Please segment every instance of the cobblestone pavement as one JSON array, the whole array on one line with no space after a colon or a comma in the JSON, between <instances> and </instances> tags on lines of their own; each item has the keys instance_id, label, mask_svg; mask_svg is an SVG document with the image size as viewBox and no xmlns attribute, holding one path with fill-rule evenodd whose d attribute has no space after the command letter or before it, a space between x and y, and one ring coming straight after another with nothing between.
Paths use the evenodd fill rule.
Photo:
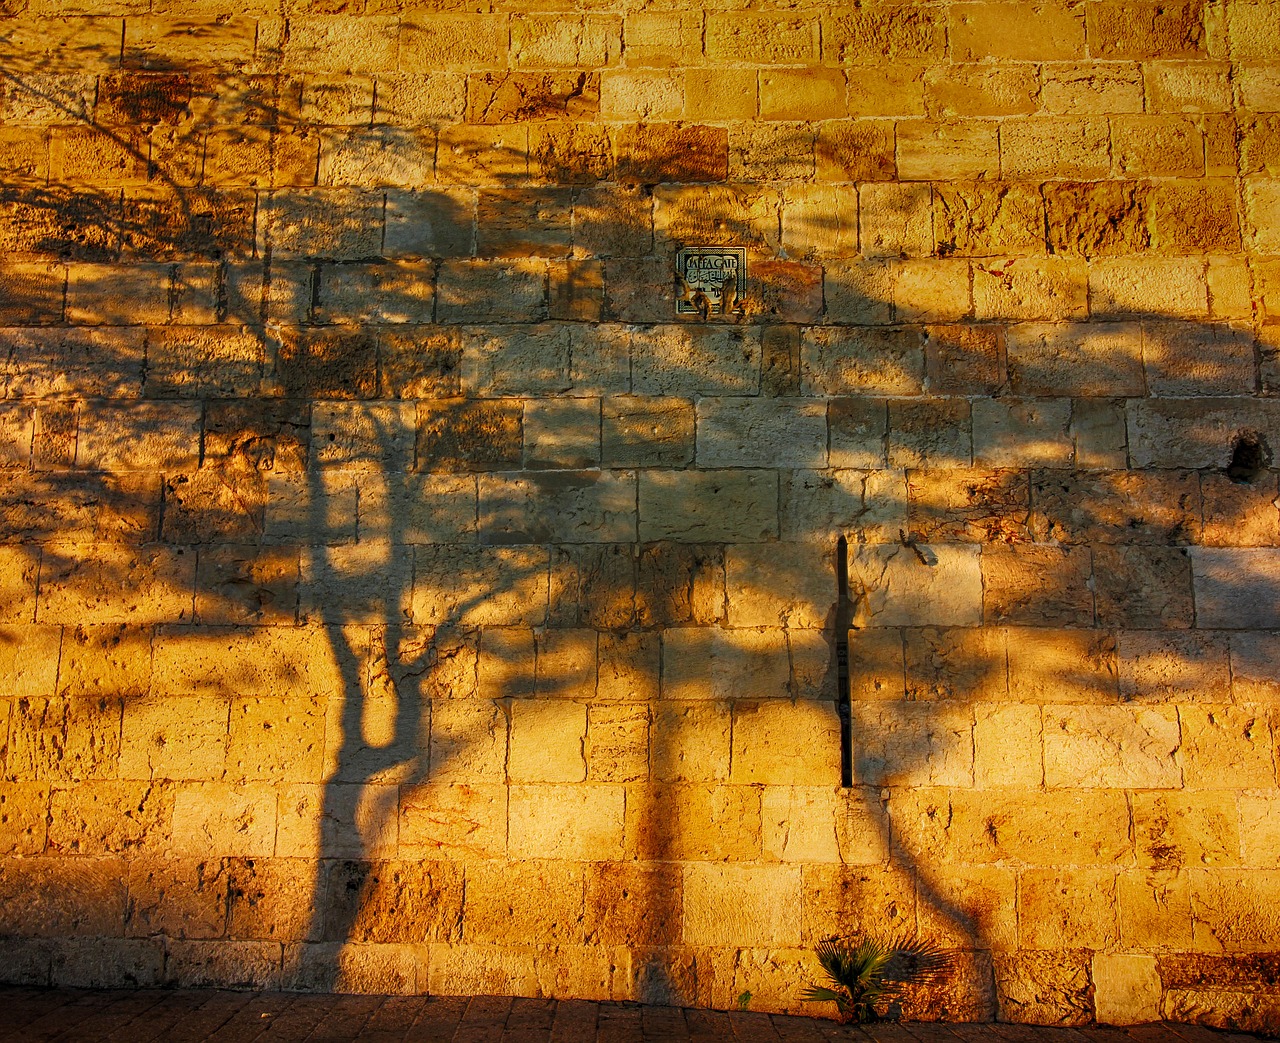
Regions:
<instances>
[{"instance_id":1,"label":"cobblestone pavement","mask_svg":"<svg viewBox=\"0 0 1280 1043\"><path fill-rule=\"evenodd\" d=\"M0 1041L126 1041L130 1043L209 1041L228 1043L359 1040L363 1043L595 1043L824 1043L843 1040L852 1043L1244 1043L1259 1037L1166 1023L1127 1028L1064 1029L992 1024L886 1023L855 1028L810 1018L607 1003L483 997L349 996L197 990L149 990L127 991L0 987Z\"/></svg>"}]
</instances>

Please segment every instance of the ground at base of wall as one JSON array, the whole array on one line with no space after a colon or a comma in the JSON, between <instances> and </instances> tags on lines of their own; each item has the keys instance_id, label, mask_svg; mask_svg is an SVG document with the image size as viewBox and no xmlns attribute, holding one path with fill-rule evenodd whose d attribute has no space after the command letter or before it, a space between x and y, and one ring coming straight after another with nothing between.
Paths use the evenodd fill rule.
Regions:
<instances>
[{"instance_id":1,"label":"ground at base of wall","mask_svg":"<svg viewBox=\"0 0 1280 1043\"><path fill-rule=\"evenodd\" d=\"M905 1043L1243 1043L1262 1037L1165 1022L1128 1027L1054 1028L1000 1024L880 1023L856 1028L814 1018L611 1003L500 997L452 997L337 995L209 990L103 990L0 987L0 1041L53 1040L193 1043L206 1040L271 1041L361 1040L365 1043L408 1043L412 1041L486 1043L711 1043L715 1041Z\"/></svg>"}]
</instances>

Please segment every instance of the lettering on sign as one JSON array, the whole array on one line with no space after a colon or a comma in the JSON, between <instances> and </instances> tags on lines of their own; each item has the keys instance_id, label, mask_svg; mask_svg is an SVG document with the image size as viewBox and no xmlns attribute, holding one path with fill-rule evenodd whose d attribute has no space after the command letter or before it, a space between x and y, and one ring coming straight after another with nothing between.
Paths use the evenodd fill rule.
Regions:
<instances>
[{"instance_id":1,"label":"lettering on sign","mask_svg":"<svg viewBox=\"0 0 1280 1043\"><path fill-rule=\"evenodd\" d=\"M744 298L746 289L746 252L744 248L707 246L703 247L687 247L678 251L676 258L676 314L700 314L705 317L712 312L727 314L733 312L736 304Z\"/></svg>"}]
</instances>

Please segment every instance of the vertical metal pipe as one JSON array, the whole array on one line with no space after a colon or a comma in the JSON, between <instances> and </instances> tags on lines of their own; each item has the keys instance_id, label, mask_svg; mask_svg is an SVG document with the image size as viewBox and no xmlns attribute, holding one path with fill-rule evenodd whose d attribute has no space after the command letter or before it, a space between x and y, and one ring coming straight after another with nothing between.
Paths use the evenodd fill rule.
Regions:
<instances>
[{"instance_id":1,"label":"vertical metal pipe","mask_svg":"<svg viewBox=\"0 0 1280 1043\"><path fill-rule=\"evenodd\" d=\"M837 542L837 568L838 602L835 616L838 690L838 712L840 728L841 756L841 785L847 788L853 786L853 771L851 717L851 703L848 636L852 615L848 587L848 546L846 537L842 535Z\"/></svg>"}]
</instances>

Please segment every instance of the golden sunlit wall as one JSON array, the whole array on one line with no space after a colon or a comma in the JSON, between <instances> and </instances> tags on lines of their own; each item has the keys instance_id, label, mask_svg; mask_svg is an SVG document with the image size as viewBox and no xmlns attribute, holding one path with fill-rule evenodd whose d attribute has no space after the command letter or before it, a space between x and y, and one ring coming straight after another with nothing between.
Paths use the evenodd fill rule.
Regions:
<instances>
[{"instance_id":1,"label":"golden sunlit wall","mask_svg":"<svg viewBox=\"0 0 1280 1043\"><path fill-rule=\"evenodd\" d=\"M834 1013L799 996L820 975L812 947L827 936L926 937L957 954L947 981L905 996L909 1016L1076 1024L1160 1019L1280 1029L1280 513L1274 456L1280 445L1280 2L1211 2L712 3L332 0L0 0L0 975L13 982L541 995ZM837 538L849 539L852 788L842 788L836 661ZM737 247L745 280L678 279L678 250Z\"/></svg>"}]
</instances>

